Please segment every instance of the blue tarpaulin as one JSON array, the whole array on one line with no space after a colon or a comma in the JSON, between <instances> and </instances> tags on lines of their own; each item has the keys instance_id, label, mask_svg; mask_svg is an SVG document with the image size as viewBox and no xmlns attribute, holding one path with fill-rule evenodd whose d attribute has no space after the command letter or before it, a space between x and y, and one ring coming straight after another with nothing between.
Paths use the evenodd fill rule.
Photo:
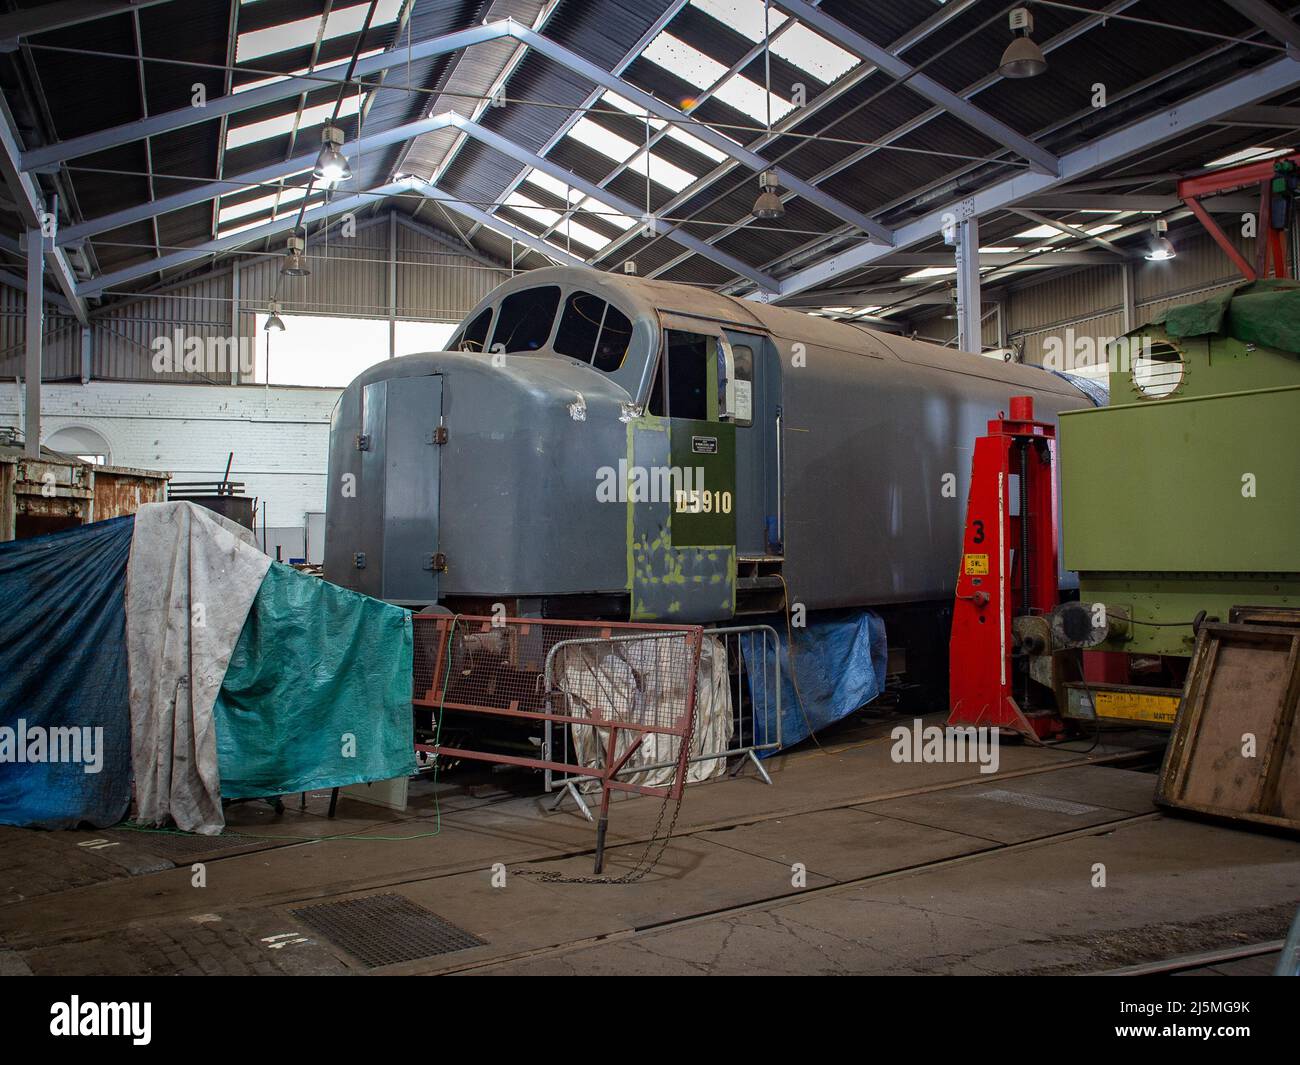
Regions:
<instances>
[{"instance_id":1,"label":"blue tarpaulin","mask_svg":"<svg viewBox=\"0 0 1300 1065\"><path fill-rule=\"evenodd\" d=\"M411 706L413 637L410 612L298 572L280 563L273 563L260 587L232 655L214 708L222 798L263 797L393 778L416 772Z\"/></svg>"},{"instance_id":2,"label":"blue tarpaulin","mask_svg":"<svg viewBox=\"0 0 1300 1065\"><path fill-rule=\"evenodd\" d=\"M884 620L870 611L857 610L810 615L805 626L789 629L783 615L763 620L779 633L781 673L781 748L787 748L865 705L885 690L887 647ZM748 674L757 735L775 740L776 695L750 670ZM742 636L741 647L745 660L758 667L762 659ZM794 642L794 661L792 670L789 640L792 631ZM758 753L764 757L777 752L771 750Z\"/></svg>"},{"instance_id":3,"label":"blue tarpaulin","mask_svg":"<svg viewBox=\"0 0 1300 1065\"><path fill-rule=\"evenodd\" d=\"M1056 376L1070 383L1086 395L1095 407L1106 407L1109 402L1109 383L1108 379L1089 378L1056 370L1049 370Z\"/></svg>"},{"instance_id":4,"label":"blue tarpaulin","mask_svg":"<svg viewBox=\"0 0 1300 1065\"><path fill-rule=\"evenodd\" d=\"M0 823L69 829L83 823L102 828L122 820L130 800L131 740L128 698L124 587L134 519L124 516L52 534L0 544Z\"/></svg>"}]
</instances>

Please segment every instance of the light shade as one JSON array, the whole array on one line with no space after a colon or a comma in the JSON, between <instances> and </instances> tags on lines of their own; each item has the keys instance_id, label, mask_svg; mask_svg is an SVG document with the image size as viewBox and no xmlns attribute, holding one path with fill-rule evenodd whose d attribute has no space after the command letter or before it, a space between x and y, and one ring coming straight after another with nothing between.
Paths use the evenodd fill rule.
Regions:
<instances>
[{"instance_id":1,"label":"light shade","mask_svg":"<svg viewBox=\"0 0 1300 1065\"><path fill-rule=\"evenodd\" d=\"M303 255L305 248L305 243L301 237L291 236L287 242L287 250L281 268L281 274L289 276L305 276L311 274Z\"/></svg>"},{"instance_id":2,"label":"light shade","mask_svg":"<svg viewBox=\"0 0 1300 1065\"><path fill-rule=\"evenodd\" d=\"M1029 36L1016 36L1007 46L1002 56L999 66L999 73L1006 78L1027 78L1042 74L1047 68L1047 63L1040 47Z\"/></svg>"},{"instance_id":3,"label":"light shade","mask_svg":"<svg viewBox=\"0 0 1300 1065\"><path fill-rule=\"evenodd\" d=\"M1169 239L1163 236L1158 236L1153 242L1151 248L1144 257L1149 261L1165 261L1175 258L1177 253L1175 248Z\"/></svg>"},{"instance_id":4,"label":"light shade","mask_svg":"<svg viewBox=\"0 0 1300 1065\"><path fill-rule=\"evenodd\" d=\"M779 181L774 171L765 171L759 176L760 193L756 200L751 212L757 219L768 220L777 219L783 217L785 213L784 205L776 190L779 186Z\"/></svg>"},{"instance_id":5,"label":"light shade","mask_svg":"<svg viewBox=\"0 0 1300 1065\"><path fill-rule=\"evenodd\" d=\"M782 218L785 213L784 206L780 198L776 193L769 191L763 191L757 198L751 213L758 219L770 220Z\"/></svg>"},{"instance_id":6,"label":"light shade","mask_svg":"<svg viewBox=\"0 0 1300 1065\"><path fill-rule=\"evenodd\" d=\"M264 331L285 331L285 324L279 315L280 306L278 302L271 301L268 308L269 315L264 324Z\"/></svg>"},{"instance_id":7,"label":"light shade","mask_svg":"<svg viewBox=\"0 0 1300 1065\"><path fill-rule=\"evenodd\" d=\"M347 159L339 150L343 142L343 132L337 127L327 124L322 131L322 146L313 171L314 176L319 180L336 183L352 178L352 173Z\"/></svg>"}]
</instances>

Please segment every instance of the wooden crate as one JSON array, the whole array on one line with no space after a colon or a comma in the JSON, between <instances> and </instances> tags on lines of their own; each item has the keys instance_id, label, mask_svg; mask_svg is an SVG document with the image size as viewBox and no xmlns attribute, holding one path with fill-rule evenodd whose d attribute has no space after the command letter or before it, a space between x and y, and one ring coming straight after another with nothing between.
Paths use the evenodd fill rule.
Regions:
<instances>
[{"instance_id":1,"label":"wooden crate","mask_svg":"<svg viewBox=\"0 0 1300 1065\"><path fill-rule=\"evenodd\" d=\"M1300 629L1254 624L1207 624L1200 631L1157 788L1156 802L1177 810L1300 831L1300 729L1297 722L1297 702L1300 698Z\"/></svg>"}]
</instances>

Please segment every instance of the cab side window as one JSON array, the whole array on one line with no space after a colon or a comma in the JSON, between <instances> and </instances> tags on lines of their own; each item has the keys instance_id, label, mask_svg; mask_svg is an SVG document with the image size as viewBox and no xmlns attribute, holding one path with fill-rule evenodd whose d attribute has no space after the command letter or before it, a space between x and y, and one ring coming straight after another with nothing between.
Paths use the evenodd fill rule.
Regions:
<instances>
[{"instance_id":1,"label":"cab side window","mask_svg":"<svg viewBox=\"0 0 1300 1065\"><path fill-rule=\"evenodd\" d=\"M708 419L708 361L710 354L710 338L705 335L669 329L666 335L668 414L671 418L702 420Z\"/></svg>"},{"instance_id":2,"label":"cab side window","mask_svg":"<svg viewBox=\"0 0 1300 1065\"><path fill-rule=\"evenodd\" d=\"M752 426L753 392L753 373L754 355L753 348L747 344L734 344L732 347L735 373L734 390L735 405L734 418L736 425L743 427Z\"/></svg>"}]
</instances>

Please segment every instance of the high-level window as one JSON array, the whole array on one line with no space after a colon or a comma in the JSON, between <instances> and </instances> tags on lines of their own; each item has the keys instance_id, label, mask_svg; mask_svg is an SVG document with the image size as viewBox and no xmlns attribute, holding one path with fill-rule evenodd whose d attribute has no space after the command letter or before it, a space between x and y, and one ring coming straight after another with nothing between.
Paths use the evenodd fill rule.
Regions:
<instances>
[{"instance_id":1,"label":"high-level window","mask_svg":"<svg viewBox=\"0 0 1300 1065\"><path fill-rule=\"evenodd\" d=\"M598 297L584 291L575 291L567 297L553 346L556 353L580 359L605 372L615 371L621 366L631 340L632 326L628 318L617 308Z\"/></svg>"},{"instance_id":2,"label":"high-level window","mask_svg":"<svg viewBox=\"0 0 1300 1065\"><path fill-rule=\"evenodd\" d=\"M558 286L539 286L510 294L501 302L489 351L510 353L535 351L543 347L549 338L559 304L560 290Z\"/></svg>"}]
</instances>

